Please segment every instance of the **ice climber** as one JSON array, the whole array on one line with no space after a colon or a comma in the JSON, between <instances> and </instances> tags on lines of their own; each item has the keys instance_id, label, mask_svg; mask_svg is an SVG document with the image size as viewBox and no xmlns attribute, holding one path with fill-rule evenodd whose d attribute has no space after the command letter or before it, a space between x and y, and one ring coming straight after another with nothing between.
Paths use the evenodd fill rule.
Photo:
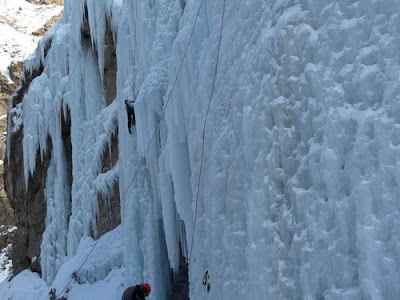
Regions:
<instances>
[{"instance_id":1,"label":"ice climber","mask_svg":"<svg viewBox=\"0 0 400 300\"><path fill-rule=\"evenodd\" d=\"M135 100L125 100L125 104L127 113L128 121L128 129L130 134L132 133L131 130L131 125L135 125L135 115L134 108L133 103L134 105Z\"/></svg>"},{"instance_id":2,"label":"ice climber","mask_svg":"<svg viewBox=\"0 0 400 300\"><path fill-rule=\"evenodd\" d=\"M146 297L150 295L151 290L151 286L147 283L143 283L138 285L127 288L124 292L122 298L122 300L145 300Z\"/></svg>"}]
</instances>

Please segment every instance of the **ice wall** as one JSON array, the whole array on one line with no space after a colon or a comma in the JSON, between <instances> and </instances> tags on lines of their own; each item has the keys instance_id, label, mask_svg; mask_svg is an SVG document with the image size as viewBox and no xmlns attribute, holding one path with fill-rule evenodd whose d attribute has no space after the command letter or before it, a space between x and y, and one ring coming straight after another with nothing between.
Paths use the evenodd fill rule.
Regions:
<instances>
[{"instance_id":1,"label":"ice wall","mask_svg":"<svg viewBox=\"0 0 400 300\"><path fill-rule=\"evenodd\" d=\"M399 92L400 1L266 0L227 0L215 88L206 125L205 121L213 84L224 1L159 0L145 1L100 1L68 0L63 21L45 37L52 40L52 46L45 58L40 47L31 63L31 68L44 63L44 73L33 82L23 104L24 136L24 155L45 144L45 136L38 135L45 127L54 142L54 157L62 154L62 147L58 146L61 103L71 109L71 125L73 177L70 211L66 202L69 191L65 191L48 203L48 215L65 220L55 225L48 221L43 243L42 264L50 283L60 264L73 257L83 236L96 235L97 190L99 167L102 150L118 127L119 143L119 165L110 175L119 177L125 276L126 285L148 280L153 286L152 299L166 299L169 287L168 267L178 270L180 250L189 260L191 299L296 299L365 299L392 299L400 295L400 253L398 228L400 219L398 158L400 141ZM109 107L105 106L103 85L105 23L112 24L116 43L117 67L117 97ZM137 124L132 135L127 132L124 99L135 98ZM51 169L54 180L47 182L55 188L63 186L63 164L60 158ZM86 7L91 39L84 41L81 33ZM211 274L211 289L209 294L201 283L205 269ZM26 166L26 176L35 167L33 156ZM199 7L198 19L192 33Z\"/></svg>"}]
</instances>

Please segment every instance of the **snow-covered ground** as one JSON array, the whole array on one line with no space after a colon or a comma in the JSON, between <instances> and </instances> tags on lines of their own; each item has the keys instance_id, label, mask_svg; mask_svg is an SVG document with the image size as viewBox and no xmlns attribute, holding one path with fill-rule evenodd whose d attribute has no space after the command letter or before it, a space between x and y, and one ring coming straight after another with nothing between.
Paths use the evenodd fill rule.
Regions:
<instances>
[{"instance_id":1,"label":"snow-covered ground","mask_svg":"<svg viewBox=\"0 0 400 300\"><path fill-rule=\"evenodd\" d=\"M0 72L9 77L8 67L12 61L22 61L35 50L38 40L42 37L33 35L31 33L42 27L52 17L59 14L63 10L63 6L53 4L51 5L35 5L23 0L0 0Z\"/></svg>"},{"instance_id":2,"label":"snow-covered ground","mask_svg":"<svg viewBox=\"0 0 400 300\"><path fill-rule=\"evenodd\" d=\"M0 282L1 282L9 277L11 269L12 269L12 262L9 258L11 250L12 244L8 244L6 248L2 249L0 253ZM5 227L2 225L0 225L1 235L9 234L16 230L17 230L17 228L13 226L5 230ZM1 165L4 162L0 161Z\"/></svg>"},{"instance_id":3,"label":"snow-covered ground","mask_svg":"<svg viewBox=\"0 0 400 300\"><path fill-rule=\"evenodd\" d=\"M0 252L0 265L2 266L0 270L0 282L1 282L8 278L9 275L12 267L12 262L9 258L7 254L11 251L11 248L12 244L10 244Z\"/></svg>"},{"instance_id":4,"label":"snow-covered ground","mask_svg":"<svg viewBox=\"0 0 400 300\"><path fill-rule=\"evenodd\" d=\"M24 124L23 136L25 179L35 169L37 148L45 152L47 135L52 138L52 154L46 183L47 217L41 248L42 280L27 271L0 286L0 296L23 300L29 292L31 299L41 299L53 287L60 291L76 271L85 280L72 282L67 299L82 299L90 293L99 299L119 298L125 286L146 281L154 287L149 299L168 299L170 267L178 271L180 250L189 259L190 297L196 299L397 299L400 295L400 172L400 34L400 1L306 0L209 0L99 1L71 0L66 2L65 17L44 39L52 39L52 47L44 58L44 41L26 66L29 71L44 65L44 72L34 80L21 105L10 111L14 117L9 130ZM98 192L108 193L115 179L119 183L122 225L101 238L94 252L89 252L95 242L89 236L97 232ZM117 37L117 96L107 107L104 92L104 35L107 19ZM69 186L60 115L63 106L70 107L72 122L71 128L73 184ZM102 175L102 154L118 128L119 164ZM132 135L128 133L124 99L136 97L136 124ZM92 41L86 40L81 31L86 3ZM202 6L185 61L180 68L201 2ZM212 278L209 294L201 281L207 269ZM226 7L221 40L221 56L217 59L224 2ZM214 74L217 60L218 68L213 96ZM78 268L89 254L82 270Z\"/></svg>"},{"instance_id":5,"label":"snow-covered ground","mask_svg":"<svg viewBox=\"0 0 400 300\"><path fill-rule=\"evenodd\" d=\"M82 240L75 256L65 264L61 266L55 280L49 285L35 273L26 270L21 273L11 282L3 281L0 285L0 295L3 300L49 299L49 291L54 288L57 298L63 295L70 299L120 299L125 288L124 284L123 249L121 243L122 239L120 226L113 231L103 236L101 240L97 243L90 238L86 238ZM74 271L78 270L86 260L90 251L94 252L82 267L75 280L71 276ZM106 261L103 257L107 257Z\"/></svg>"}]
</instances>

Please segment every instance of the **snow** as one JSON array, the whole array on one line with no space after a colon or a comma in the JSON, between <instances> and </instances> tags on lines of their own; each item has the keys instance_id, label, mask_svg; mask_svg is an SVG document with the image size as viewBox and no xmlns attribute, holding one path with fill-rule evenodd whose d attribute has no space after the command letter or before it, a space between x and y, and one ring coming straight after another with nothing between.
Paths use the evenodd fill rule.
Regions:
<instances>
[{"instance_id":1,"label":"snow","mask_svg":"<svg viewBox=\"0 0 400 300\"><path fill-rule=\"evenodd\" d=\"M10 273L12 270L12 262L9 258L12 246L12 244L8 244L5 248L1 250L0 255L0 263L1 267L0 274L0 282L1 282L5 280L9 277ZM7 228L7 231L5 231L4 225L0 225L0 230L2 230L0 234L2 236L11 233L17 229L18 228L14 226ZM3 165L4 161L0 161L0 165Z\"/></svg>"},{"instance_id":2,"label":"snow","mask_svg":"<svg viewBox=\"0 0 400 300\"><path fill-rule=\"evenodd\" d=\"M75 256L66 264L61 265L55 278L51 285L49 285L35 273L26 270L16 276L11 282L3 281L0 285L2 292L2 299L11 299L15 300L24 299L48 299L50 290L55 288L57 298L65 296L69 299L86 299L94 297L98 299L120 299L125 288L123 281L123 277L125 270L122 265L123 257L123 252L121 242L121 226L113 231L104 235L101 240L97 243L91 238L86 238L82 240ZM72 273L81 267L80 271L76 279L71 278ZM88 259L86 264L83 264L91 250L94 254ZM71 281L68 292L63 288ZM103 257L109 258L105 261Z\"/></svg>"},{"instance_id":3,"label":"snow","mask_svg":"<svg viewBox=\"0 0 400 300\"><path fill-rule=\"evenodd\" d=\"M33 32L41 28L51 17L59 14L63 10L62 6L53 4L49 5L35 5L23 0L0 0L0 34L1 38L0 43L0 72L9 77L9 72L7 68L10 65L11 61L24 61L28 55L34 51L40 38L39 36L32 35Z\"/></svg>"},{"instance_id":4,"label":"snow","mask_svg":"<svg viewBox=\"0 0 400 300\"><path fill-rule=\"evenodd\" d=\"M399 47L400 2L309 0L267 0L227 1L221 44L221 52L209 114L205 122L213 85L223 1L113 1L71 0L66 3L64 19L43 38L24 69L32 71L44 65L44 72L33 81L21 105L15 108L10 130L15 130L23 124L24 172L26 183L35 166L37 148L45 154L47 135L52 139L52 159L46 184L47 216L41 256L43 279L27 271L0 286L1 297L23 297L32 290L32 299L44 299L52 286L59 291L69 285L68 299L82 299L94 296L101 299L119 298L127 286L147 281L154 287L149 299L167 299L170 288L170 267L177 274L181 252L189 261L190 298L195 299L298 299L394 299L400 295L399 234L400 219L398 162L400 145L399 83L400 65ZM115 181L119 182L122 224L99 239L96 218L98 210L97 193L109 194ZM106 106L104 80L106 23L111 24L117 55L116 99ZM61 112L68 106L71 112L73 182L71 188L67 183L65 151L61 137ZM101 156L118 130L119 161L114 168L102 173ZM132 134L128 134L124 100L135 98L136 123ZM80 34L86 5L92 40L84 40ZM201 2L202 7L181 69L178 73ZM206 269L212 278L209 294L201 282ZM75 283L68 285L72 275L86 259ZM205 148L200 181L201 150ZM51 40L51 47L45 56L45 46ZM32 283L19 288L23 279Z\"/></svg>"},{"instance_id":5,"label":"snow","mask_svg":"<svg viewBox=\"0 0 400 300\"><path fill-rule=\"evenodd\" d=\"M1 282L7 279L12 268L12 261L5 255L11 251L12 244L8 244L6 248L2 249L1 253L0 254L0 263L2 267L2 269L0 273L0 282Z\"/></svg>"}]
</instances>

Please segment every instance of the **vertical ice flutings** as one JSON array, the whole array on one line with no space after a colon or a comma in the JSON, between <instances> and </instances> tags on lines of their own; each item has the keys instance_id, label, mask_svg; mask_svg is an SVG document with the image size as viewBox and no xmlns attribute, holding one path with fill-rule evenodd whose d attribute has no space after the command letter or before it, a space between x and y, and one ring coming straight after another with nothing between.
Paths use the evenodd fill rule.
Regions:
<instances>
[{"instance_id":1,"label":"vertical ice flutings","mask_svg":"<svg viewBox=\"0 0 400 300\"><path fill-rule=\"evenodd\" d=\"M123 263L114 256L118 268L123 268L126 284L144 281L153 282L154 299L166 299L169 286L169 267L177 271L181 254L187 256L194 223L194 196L199 188L200 196L190 273L190 294L193 299L218 299L265 298L390 299L399 295L400 268L399 223L400 218L398 165L400 138L399 76L400 72L400 6L398 1L302 0L260 0L228 1L214 98L208 120L202 181L198 184L202 131L215 67L222 1L204 0L190 46L170 102L162 114L177 74L200 2L175 0L65 0L65 14L59 24L47 33L25 66L25 73L44 67L42 74L33 80L22 104L13 108L15 115L9 130L23 124L25 181L34 172L37 148L45 153L47 136L51 138L53 147L46 188L47 206L46 230L43 237L41 262L45 281L51 283L60 267L65 267L88 236L97 237L97 192L110 193L114 182L119 181L122 225L115 232L122 240ZM117 58L116 99L106 107L104 80L104 42L107 23L111 25ZM72 186L66 186L65 156L60 130L61 112L71 110ZM103 152L118 131L119 162L110 170L101 174L101 160ZM136 107L137 124L132 135L127 132L124 99L137 97ZM208 296L200 281L206 269L211 273L212 287ZM88 37L81 34L84 26L89 26Z\"/></svg>"}]
</instances>

